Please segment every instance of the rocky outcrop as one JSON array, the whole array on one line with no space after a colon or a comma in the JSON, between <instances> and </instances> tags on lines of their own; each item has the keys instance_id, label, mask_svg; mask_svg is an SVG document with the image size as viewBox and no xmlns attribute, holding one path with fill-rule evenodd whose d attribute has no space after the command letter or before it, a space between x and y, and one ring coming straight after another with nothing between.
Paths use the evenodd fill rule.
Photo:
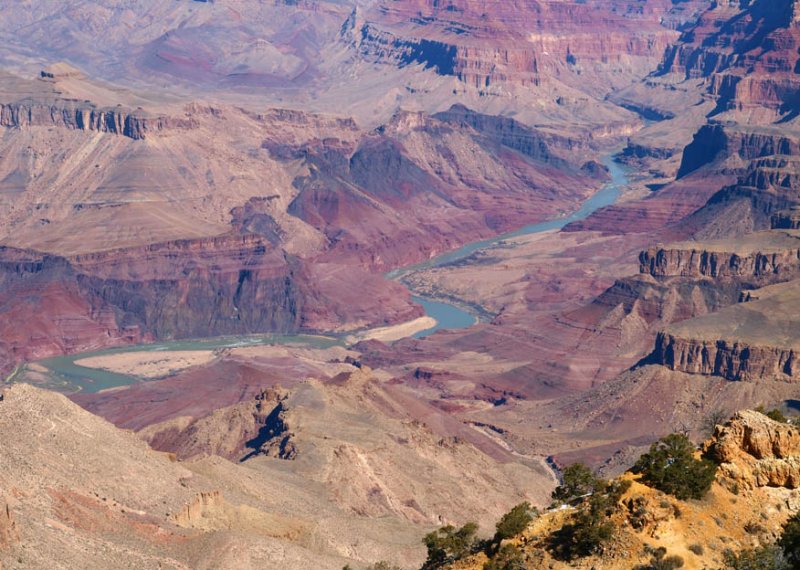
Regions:
<instances>
[{"instance_id":1,"label":"rocky outcrop","mask_svg":"<svg viewBox=\"0 0 800 570\"><path fill-rule=\"evenodd\" d=\"M242 459L242 461L259 454L286 460L296 459L298 451L295 441L295 434L291 431L287 415L288 408L286 395L279 397L277 403L261 421L262 426L255 437L246 443L247 447L253 450ZM264 410L259 402L258 409L262 414Z\"/></svg>"},{"instance_id":2,"label":"rocky outcrop","mask_svg":"<svg viewBox=\"0 0 800 570\"><path fill-rule=\"evenodd\" d=\"M632 276L616 280L614 284L597 297L587 308L579 310L578 314L584 312L591 314L600 309L607 315L620 311L625 315L633 315L650 325L655 323L666 324L687 319L718 310L735 303L739 300L743 289L749 289L753 286L736 280L720 283L705 279L654 280L648 277Z\"/></svg>"},{"instance_id":3,"label":"rocky outcrop","mask_svg":"<svg viewBox=\"0 0 800 570\"><path fill-rule=\"evenodd\" d=\"M734 277L757 278L794 271L800 268L800 248L777 252L754 252L750 254L740 254L729 252L703 250L700 243L698 249L650 248L639 254L640 272L657 278L678 277L690 277L729 278Z\"/></svg>"},{"instance_id":4,"label":"rocky outcrop","mask_svg":"<svg viewBox=\"0 0 800 570\"><path fill-rule=\"evenodd\" d=\"M134 324L150 332L157 338L182 338L224 334L263 331L285 332L298 330L304 326L302 308L314 295L308 287L311 280L305 273L301 262L274 248L270 242L257 236L227 237L181 240L126 250L80 255L69 260L77 274L76 279L84 294L97 305L114 307L118 322Z\"/></svg>"},{"instance_id":5,"label":"rocky outcrop","mask_svg":"<svg viewBox=\"0 0 800 570\"><path fill-rule=\"evenodd\" d=\"M713 123L702 126L694 136L693 140L684 150L677 178L681 178L708 164L735 155L744 160L749 160L776 155L800 155L800 142L797 138L775 130L727 126Z\"/></svg>"},{"instance_id":6,"label":"rocky outcrop","mask_svg":"<svg viewBox=\"0 0 800 570\"><path fill-rule=\"evenodd\" d=\"M756 411L743 411L738 413L725 425L717 426L713 437L704 445L704 451L720 463L719 477L727 484L749 489L760 487L786 487L792 489L800 488L800 429L793 425L776 422Z\"/></svg>"},{"instance_id":7,"label":"rocky outcrop","mask_svg":"<svg viewBox=\"0 0 800 570\"><path fill-rule=\"evenodd\" d=\"M696 338L682 338L666 332L660 332L657 336L654 350L649 358L650 362L668 367L672 370L692 374L720 376L729 380L757 381L776 380L795 382L800 381L800 363L794 350L773 346L757 346L742 342L721 339L711 340Z\"/></svg>"},{"instance_id":8,"label":"rocky outcrop","mask_svg":"<svg viewBox=\"0 0 800 570\"><path fill-rule=\"evenodd\" d=\"M283 458L293 458L296 452L284 419L285 411L284 403L288 396L284 390L277 386L260 390L253 399L215 410L207 416L194 419L177 418L148 426L137 433L155 449L172 453L182 460L213 455L224 457L231 460L238 460L262 453ZM283 449L275 442L276 438L286 439ZM278 452L272 453L277 446Z\"/></svg>"},{"instance_id":9,"label":"rocky outcrop","mask_svg":"<svg viewBox=\"0 0 800 570\"><path fill-rule=\"evenodd\" d=\"M210 512L221 508L225 503L222 494L218 491L208 491L199 493L177 513L171 516L177 526L188 528L197 528L203 525L203 518Z\"/></svg>"},{"instance_id":10,"label":"rocky outcrop","mask_svg":"<svg viewBox=\"0 0 800 570\"><path fill-rule=\"evenodd\" d=\"M800 229L800 209L793 209L789 210L784 210L773 215L771 219L771 227L774 229Z\"/></svg>"},{"instance_id":11,"label":"rocky outcrop","mask_svg":"<svg viewBox=\"0 0 800 570\"><path fill-rule=\"evenodd\" d=\"M725 186L711 196L706 204L684 220L684 225L698 237L735 237L771 227L773 214L796 206L800 201L800 160L793 137L781 137L779 141L770 135L761 140L767 144L761 152L775 154L753 158L742 168L736 168L737 182ZM792 157L782 153L793 153ZM721 162L723 170L728 168ZM729 156L722 153L720 157ZM738 161L734 155L733 162Z\"/></svg>"},{"instance_id":12,"label":"rocky outcrop","mask_svg":"<svg viewBox=\"0 0 800 570\"><path fill-rule=\"evenodd\" d=\"M675 150L670 148L664 148L654 147L636 143L629 141L618 157L622 161L629 164L645 158L650 158L658 160L665 160L670 158L675 154Z\"/></svg>"},{"instance_id":13,"label":"rocky outcrop","mask_svg":"<svg viewBox=\"0 0 800 570\"><path fill-rule=\"evenodd\" d=\"M56 127L116 134L138 140L157 132L178 129L188 129L197 127L196 121L188 117L151 116L143 112L128 110L121 107L113 108L98 108L93 105L70 100L58 100L48 103L31 100L9 103L0 103L0 126L18 128L33 126Z\"/></svg>"}]
</instances>

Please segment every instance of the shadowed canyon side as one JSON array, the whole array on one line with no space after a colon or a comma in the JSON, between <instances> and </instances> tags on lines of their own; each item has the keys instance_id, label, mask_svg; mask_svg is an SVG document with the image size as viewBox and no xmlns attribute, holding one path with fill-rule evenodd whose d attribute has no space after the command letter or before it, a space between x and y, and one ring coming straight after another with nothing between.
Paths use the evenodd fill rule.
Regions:
<instances>
[{"instance_id":1,"label":"shadowed canyon side","mask_svg":"<svg viewBox=\"0 0 800 570\"><path fill-rule=\"evenodd\" d=\"M800 404L800 74L800 3L795 0L335 0L13 1L0 22L0 367L0 563L3 568L395 568L714 568L738 570L741 556L794 556L781 545L799 508L796 427ZM651 458L681 452L649 468L685 465L677 493L645 468Z\"/></svg>"},{"instance_id":2,"label":"shadowed canyon side","mask_svg":"<svg viewBox=\"0 0 800 570\"><path fill-rule=\"evenodd\" d=\"M375 131L362 131L349 119L276 109L265 113L188 105L181 111L190 130L159 130L143 139L110 130L92 133L74 123L25 121L8 127L6 140L5 249L3 305L12 324L14 311L50 290L54 313L43 312L29 335L15 325L4 338L4 369L23 359L133 341L266 332L350 330L409 321L421 314L400 287L384 280L375 272L414 262L444 249L573 208L598 181L582 167L594 151L587 147L572 156L570 143L512 122L499 128L464 107L436 119L423 113L400 112ZM48 171L49 163L25 159L35 147L47 156L55 147L66 170ZM49 81L18 81L32 96L53 88ZM236 125L237 135L209 134ZM64 304L55 302L63 289Z\"/></svg>"}]
</instances>

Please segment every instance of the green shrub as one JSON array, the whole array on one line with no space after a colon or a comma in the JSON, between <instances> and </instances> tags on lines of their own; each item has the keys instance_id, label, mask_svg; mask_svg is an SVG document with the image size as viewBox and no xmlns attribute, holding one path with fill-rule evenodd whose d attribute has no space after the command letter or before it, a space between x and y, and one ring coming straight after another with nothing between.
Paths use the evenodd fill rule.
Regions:
<instances>
[{"instance_id":1,"label":"green shrub","mask_svg":"<svg viewBox=\"0 0 800 570\"><path fill-rule=\"evenodd\" d=\"M597 489L605 492L611 501L615 503L619 501L624 494L632 487L632 481L628 479L618 479L604 485L606 486ZM602 483L606 483L602 480L597 480Z\"/></svg>"},{"instance_id":2,"label":"green shrub","mask_svg":"<svg viewBox=\"0 0 800 570\"><path fill-rule=\"evenodd\" d=\"M552 497L555 501L563 503L594 492L599 487L604 487L607 483L601 479L598 479L588 467L580 463L575 463L565 468L562 474L562 485L558 486L552 493Z\"/></svg>"},{"instance_id":3,"label":"green shrub","mask_svg":"<svg viewBox=\"0 0 800 570\"><path fill-rule=\"evenodd\" d=\"M554 533L550 539L550 547L555 557L568 561L600 552L605 544L613 537L615 527L608 517L613 509L609 496L597 494L590 497L570 522Z\"/></svg>"},{"instance_id":4,"label":"green shrub","mask_svg":"<svg viewBox=\"0 0 800 570\"><path fill-rule=\"evenodd\" d=\"M729 550L725 552L723 559L726 568L732 570L792 570L793 567L787 560L782 549L777 545L768 545L735 553Z\"/></svg>"},{"instance_id":5,"label":"green shrub","mask_svg":"<svg viewBox=\"0 0 800 570\"><path fill-rule=\"evenodd\" d=\"M784 526L782 536L778 542L778 544L783 550L794 568L800 568L800 512L791 517Z\"/></svg>"},{"instance_id":6,"label":"green shrub","mask_svg":"<svg viewBox=\"0 0 800 570\"><path fill-rule=\"evenodd\" d=\"M652 557L648 564L641 564L634 567L634 570L675 570L684 567L684 561L682 557L678 556L666 556L667 552L665 547L654 548L646 546L644 551Z\"/></svg>"},{"instance_id":7,"label":"green shrub","mask_svg":"<svg viewBox=\"0 0 800 570\"><path fill-rule=\"evenodd\" d=\"M430 533L424 537L423 542L427 548L428 556L422 569L429 570L439 568L453 561L460 559L472 553L475 549L477 544L476 535L478 528L476 523L470 522L457 529L453 525L448 525Z\"/></svg>"},{"instance_id":8,"label":"green shrub","mask_svg":"<svg viewBox=\"0 0 800 570\"><path fill-rule=\"evenodd\" d=\"M527 501L512 508L509 512L502 516L500 520L496 525L496 532L493 540L498 543L503 540L510 538L519 534L526 529L538 514L538 510L532 507Z\"/></svg>"},{"instance_id":9,"label":"green shrub","mask_svg":"<svg viewBox=\"0 0 800 570\"><path fill-rule=\"evenodd\" d=\"M715 477L717 465L706 459L694 459L695 448L687 436L680 434L671 434L654 443L648 452L641 456L632 469L633 473L641 473L643 482L679 499L700 499L708 492Z\"/></svg>"},{"instance_id":10,"label":"green shrub","mask_svg":"<svg viewBox=\"0 0 800 570\"><path fill-rule=\"evenodd\" d=\"M508 544L502 547L488 562L484 564L483 570L525 570L525 566L522 554L516 546Z\"/></svg>"},{"instance_id":11,"label":"green shrub","mask_svg":"<svg viewBox=\"0 0 800 570\"><path fill-rule=\"evenodd\" d=\"M755 408L755 412L756 411L764 415L777 422L782 423L789 423L787 418L780 409L776 408L768 411L762 405Z\"/></svg>"},{"instance_id":12,"label":"green shrub","mask_svg":"<svg viewBox=\"0 0 800 570\"><path fill-rule=\"evenodd\" d=\"M764 534L769 531L762 525L758 523L753 521L749 521L749 522L745 524L743 528L748 534L757 535Z\"/></svg>"},{"instance_id":13,"label":"green shrub","mask_svg":"<svg viewBox=\"0 0 800 570\"><path fill-rule=\"evenodd\" d=\"M697 543L695 543L688 546L689 550L696 555L701 556L704 552L704 548L701 544Z\"/></svg>"}]
</instances>

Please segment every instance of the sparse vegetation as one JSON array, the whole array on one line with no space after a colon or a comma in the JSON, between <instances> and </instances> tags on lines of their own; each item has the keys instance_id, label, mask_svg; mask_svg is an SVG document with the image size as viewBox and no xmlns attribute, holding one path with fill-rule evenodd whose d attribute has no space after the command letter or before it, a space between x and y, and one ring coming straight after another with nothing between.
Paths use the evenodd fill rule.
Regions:
<instances>
[{"instance_id":1,"label":"sparse vegetation","mask_svg":"<svg viewBox=\"0 0 800 570\"><path fill-rule=\"evenodd\" d=\"M513 545L507 544L502 547L483 567L484 570L525 570L525 566L523 556L519 548Z\"/></svg>"},{"instance_id":2,"label":"sparse vegetation","mask_svg":"<svg viewBox=\"0 0 800 570\"><path fill-rule=\"evenodd\" d=\"M651 548L647 547L645 552L652 557L648 564L634 566L634 570L675 570L684 567L684 561L682 557L675 555L671 556L667 556L667 549L662 547L656 548Z\"/></svg>"},{"instance_id":3,"label":"sparse vegetation","mask_svg":"<svg viewBox=\"0 0 800 570\"><path fill-rule=\"evenodd\" d=\"M555 557L565 560L571 560L600 552L605 544L613 537L615 526L608 518L614 508L611 498L605 494L594 494L583 504L570 523L566 524L552 535L550 542L551 550Z\"/></svg>"},{"instance_id":4,"label":"sparse vegetation","mask_svg":"<svg viewBox=\"0 0 800 570\"><path fill-rule=\"evenodd\" d=\"M699 556L703 555L704 551L704 547L699 543L695 543L690 545L689 544L688 548L691 552L698 556Z\"/></svg>"},{"instance_id":5,"label":"sparse vegetation","mask_svg":"<svg viewBox=\"0 0 800 570\"><path fill-rule=\"evenodd\" d=\"M755 412L756 411L765 415L771 419L777 422L782 423L789 423L788 419L783 413L780 409L776 408L767 411L763 405L762 405L755 408Z\"/></svg>"},{"instance_id":6,"label":"sparse vegetation","mask_svg":"<svg viewBox=\"0 0 800 570\"><path fill-rule=\"evenodd\" d=\"M728 414L719 409L710 413L705 419L703 423L703 431L709 435L713 434L715 430L717 425L723 424L728 418Z\"/></svg>"},{"instance_id":7,"label":"sparse vegetation","mask_svg":"<svg viewBox=\"0 0 800 570\"><path fill-rule=\"evenodd\" d=\"M642 482L682 500L703 498L710 488L716 473L717 465L709 460L694 458L695 447L685 434L671 434L654 443L648 452L643 455L633 467L632 472L642 474Z\"/></svg>"},{"instance_id":8,"label":"sparse vegetation","mask_svg":"<svg viewBox=\"0 0 800 570\"><path fill-rule=\"evenodd\" d=\"M767 545L756 548L745 550L736 553L732 551L726 551L723 558L726 569L733 570L793 570L792 566L788 561L782 549L776 545Z\"/></svg>"},{"instance_id":9,"label":"sparse vegetation","mask_svg":"<svg viewBox=\"0 0 800 570\"><path fill-rule=\"evenodd\" d=\"M560 503L566 503L595 492L598 487L604 486L607 482L597 478L591 470L585 465L580 463L576 463L564 468L562 475L562 484L555 489L552 494L553 500Z\"/></svg>"},{"instance_id":10,"label":"sparse vegetation","mask_svg":"<svg viewBox=\"0 0 800 570\"><path fill-rule=\"evenodd\" d=\"M750 521L744 525L744 529L748 534L757 535L764 534L769 531L761 524L754 521Z\"/></svg>"},{"instance_id":11,"label":"sparse vegetation","mask_svg":"<svg viewBox=\"0 0 800 570\"><path fill-rule=\"evenodd\" d=\"M739 552L727 551L724 555L724 561L727 569L734 570L795 570L800 567L800 512L791 517L784 526L782 536L775 544L763 545L756 548L743 550ZM752 528L766 534L767 529L755 522ZM745 527L746 532L752 532L749 523Z\"/></svg>"},{"instance_id":12,"label":"sparse vegetation","mask_svg":"<svg viewBox=\"0 0 800 570\"><path fill-rule=\"evenodd\" d=\"M498 521L494 538L494 542L499 544L503 540L510 538L519 534L538 516L538 510L530 505L527 501L515 506Z\"/></svg>"},{"instance_id":13,"label":"sparse vegetation","mask_svg":"<svg viewBox=\"0 0 800 570\"><path fill-rule=\"evenodd\" d=\"M428 557L423 566L423 570L430 570L439 568L449 563L460 559L474 552L478 547L476 536L478 525L473 522L469 522L459 528L448 525L426 535L423 542L427 548Z\"/></svg>"},{"instance_id":14,"label":"sparse vegetation","mask_svg":"<svg viewBox=\"0 0 800 570\"><path fill-rule=\"evenodd\" d=\"M649 514L647 507L647 503L644 497L639 496L628 500L627 504L629 513L628 516L628 520L632 527L637 530L641 530L646 525Z\"/></svg>"},{"instance_id":15,"label":"sparse vegetation","mask_svg":"<svg viewBox=\"0 0 800 570\"><path fill-rule=\"evenodd\" d=\"M791 564L793 568L800 568L800 512L791 517L784 526L782 536L778 542L778 544L783 550L788 560Z\"/></svg>"}]
</instances>

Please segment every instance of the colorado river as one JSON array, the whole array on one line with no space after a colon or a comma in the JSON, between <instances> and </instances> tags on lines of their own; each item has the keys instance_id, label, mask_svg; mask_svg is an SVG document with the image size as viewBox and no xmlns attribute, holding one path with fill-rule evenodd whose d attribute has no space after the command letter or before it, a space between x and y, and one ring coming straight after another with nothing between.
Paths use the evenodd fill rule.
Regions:
<instances>
[{"instance_id":1,"label":"colorado river","mask_svg":"<svg viewBox=\"0 0 800 570\"><path fill-rule=\"evenodd\" d=\"M93 356L146 351L185 351L202 349L209 350L268 344L297 344L306 346L325 347L344 344L344 340L337 336L291 335L264 334L239 337L222 337L197 340L169 341L152 344L114 348L96 352L69 355L45 359L37 363L52 372L55 384L63 389L75 389L92 392L139 382L141 378L78 365L75 361ZM413 272L433 267L440 267L463 260L477 251L512 238L559 229L572 222L583 219L598 209L612 204L618 199L622 187L628 183L625 170L609 156L604 161L612 179L582 204L581 208L568 216L525 226L517 230L492 238L469 243L458 249L439 255L424 262L398 269L387 274L388 278L398 280ZM414 295L413 300L423 306L426 314L436 320L436 326L416 333L414 338L421 338L442 330L464 329L477 323L477 318L471 313L450 302Z\"/></svg>"},{"instance_id":2,"label":"colorado river","mask_svg":"<svg viewBox=\"0 0 800 570\"><path fill-rule=\"evenodd\" d=\"M135 352L146 352L212 350L272 344L299 345L320 348L326 348L342 343L338 338L312 335L289 335L266 334L238 337L217 337L208 339L168 341L144 345L136 345L55 357L42 360L36 363L46 368L54 375L55 387L70 388L92 393L141 381L139 377L78 365L76 361L92 357Z\"/></svg>"},{"instance_id":3,"label":"colorado river","mask_svg":"<svg viewBox=\"0 0 800 570\"><path fill-rule=\"evenodd\" d=\"M560 229L570 223L584 219L597 210L601 208L615 203L621 192L621 188L628 184L627 173L621 165L613 160L613 155L608 155L603 161L609 172L610 180L597 192L583 203L581 207L569 216L527 225L517 230L484 240L469 243L458 249L441 254L426 261L395 270L387 274L387 278L402 281L403 277L417 271L435 267L440 267L462 261L478 251L508 239ZM466 328L476 323L477 319L473 314L451 303L444 301L424 298L412 289L413 300L421 304L427 314L438 322L436 326L416 334L414 338L422 338L438 331Z\"/></svg>"}]
</instances>

